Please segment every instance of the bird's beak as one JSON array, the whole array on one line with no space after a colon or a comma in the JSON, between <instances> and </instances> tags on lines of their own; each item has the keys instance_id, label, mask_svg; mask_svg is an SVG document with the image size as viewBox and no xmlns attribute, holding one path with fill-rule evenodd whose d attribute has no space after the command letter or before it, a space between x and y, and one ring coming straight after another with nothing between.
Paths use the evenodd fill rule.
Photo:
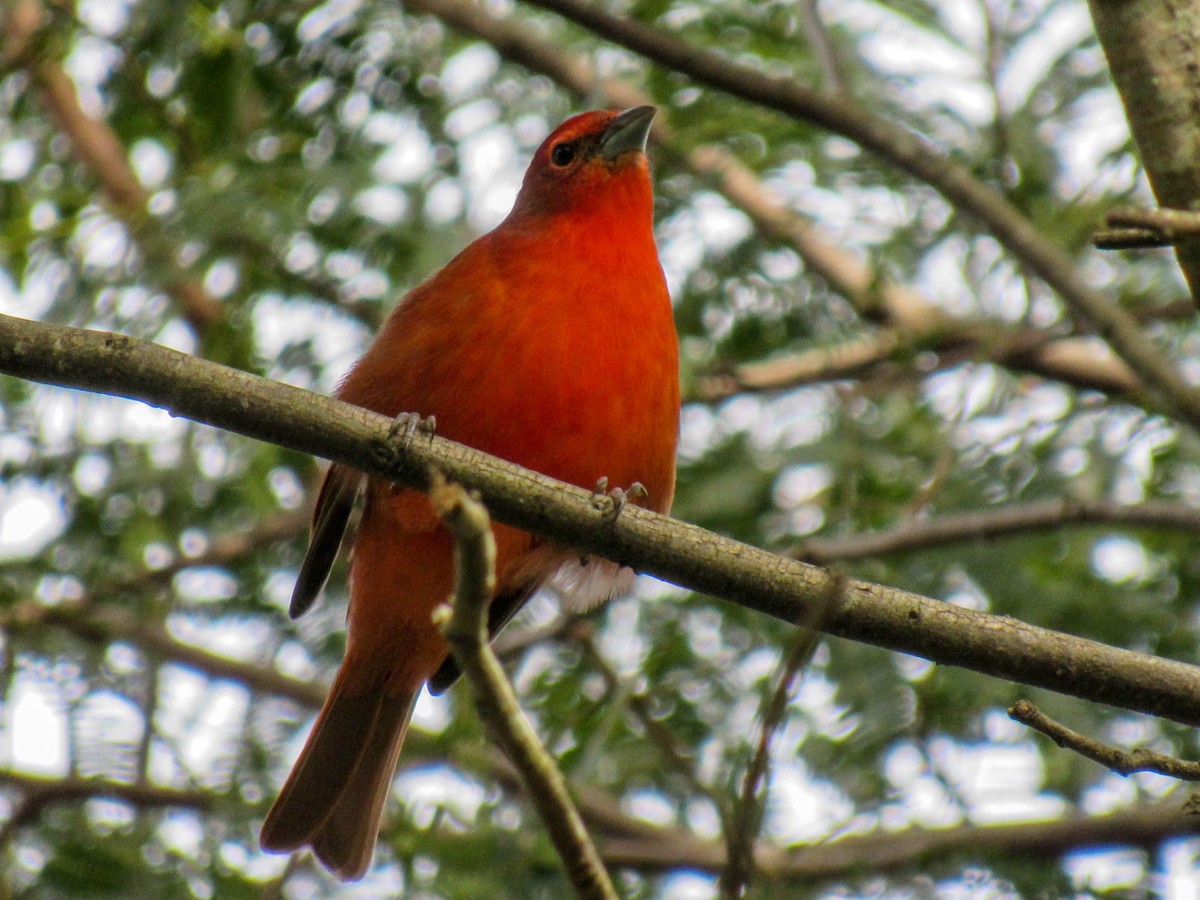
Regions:
<instances>
[{"instance_id":1,"label":"bird's beak","mask_svg":"<svg viewBox=\"0 0 1200 900\"><path fill-rule=\"evenodd\" d=\"M599 149L604 161L611 163L624 153L631 151L644 152L653 118L656 113L656 108L652 106L642 106L624 111L615 117L606 128L600 140Z\"/></svg>"}]
</instances>

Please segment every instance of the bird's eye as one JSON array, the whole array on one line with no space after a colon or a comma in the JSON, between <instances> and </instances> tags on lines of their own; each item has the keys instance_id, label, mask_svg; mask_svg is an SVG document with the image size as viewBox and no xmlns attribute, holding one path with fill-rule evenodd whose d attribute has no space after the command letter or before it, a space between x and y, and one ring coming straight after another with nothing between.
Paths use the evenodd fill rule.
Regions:
<instances>
[{"instance_id":1,"label":"bird's eye","mask_svg":"<svg viewBox=\"0 0 1200 900\"><path fill-rule=\"evenodd\" d=\"M551 152L551 162L556 166L561 167L565 167L571 163L575 158L576 154L576 148L571 143L563 143L555 146Z\"/></svg>"}]
</instances>

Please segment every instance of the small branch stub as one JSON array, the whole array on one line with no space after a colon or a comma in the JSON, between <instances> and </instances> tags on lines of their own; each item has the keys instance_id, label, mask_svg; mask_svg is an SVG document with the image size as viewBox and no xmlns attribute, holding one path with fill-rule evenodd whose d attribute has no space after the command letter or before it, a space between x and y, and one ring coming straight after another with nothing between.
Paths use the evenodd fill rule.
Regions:
<instances>
[{"instance_id":1,"label":"small branch stub","mask_svg":"<svg viewBox=\"0 0 1200 900\"><path fill-rule=\"evenodd\" d=\"M1102 765L1123 777L1139 772L1151 772L1186 781L1200 781L1200 762L1187 761L1148 750L1140 749L1127 752L1110 746L1074 731L1048 716L1028 700L1019 700L1008 711L1009 717L1043 734L1061 747L1075 752Z\"/></svg>"},{"instance_id":2,"label":"small branch stub","mask_svg":"<svg viewBox=\"0 0 1200 900\"><path fill-rule=\"evenodd\" d=\"M588 900L616 900L617 895L605 867L566 788L565 780L517 703L517 698L488 642L487 610L495 589L495 545L486 508L459 485L450 483L436 470L430 473L430 497L435 510L455 539L455 589L450 604L439 607L434 615L462 672L470 684L478 713L488 730L515 765L565 867L576 896Z\"/></svg>"},{"instance_id":3,"label":"small branch stub","mask_svg":"<svg viewBox=\"0 0 1200 900\"><path fill-rule=\"evenodd\" d=\"M1113 210L1105 217L1105 227L1096 231L1093 237L1093 244L1099 249L1141 249L1167 247L1174 245L1183 239L1200 235L1200 213L1169 208L1149 209L1126 208Z\"/></svg>"}]
</instances>

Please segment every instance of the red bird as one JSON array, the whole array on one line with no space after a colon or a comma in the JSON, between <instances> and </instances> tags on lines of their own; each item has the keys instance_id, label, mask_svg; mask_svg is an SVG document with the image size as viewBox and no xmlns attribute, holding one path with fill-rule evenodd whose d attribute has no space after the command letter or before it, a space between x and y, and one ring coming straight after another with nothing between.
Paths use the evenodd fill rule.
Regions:
<instances>
[{"instance_id":1,"label":"red bird","mask_svg":"<svg viewBox=\"0 0 1200 900\"><path fill-rule=\"evenodd\" d=\"M437 434L589 490L603 477L616 486L644 485L633 501L665 514L673 497L679 414L678 354L672 309L652 233L653 189L644 151L654 108L593 112L571 117L537 148L509 217L403 299L335 394L341 399L392 417L404 412L436 417ZM414 702L423 685L443 690L457 675L430 614L453 590L453 543L424 495L334 463L318 496L311 541L292 599L292 616L300 615L316 600L341 543L352 507L365 482L365 508L353 543L346 655L309 739L261 829L261 844L268 851L291 851L309 844L328 870L344 880L362 877L370 863L384 806ZM519 530L495 524L497 589L489 615L495 630L536 590L553 579L572 588L574 604L595 603L628 589L633 573L605 560L581 561L578 553Z\"/></svg>"}]
</instances>

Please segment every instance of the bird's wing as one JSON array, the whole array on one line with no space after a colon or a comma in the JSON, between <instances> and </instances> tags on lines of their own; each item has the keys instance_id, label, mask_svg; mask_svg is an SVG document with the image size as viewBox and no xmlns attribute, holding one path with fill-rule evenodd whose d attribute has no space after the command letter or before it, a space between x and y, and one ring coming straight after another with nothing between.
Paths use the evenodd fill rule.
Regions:
<instances>
[{"instance_id":1,"label":"bird's wing","mask_svg":"<svg viewBox=\"0 0 1200 900\"><path fill-rule=\"evenodd\" d=\"M488 612L488 636L490 641L498 634L540 585L533 582L497 595L490 604ZM449 655L428 682L429 691L434 695L438 695L453 686L461 675L461 671L454 657Z\"/></svg>"},{"instance_id":2,"label":"bird's wing","mask_svg":"<svg viewBox=\"0 0 1200 900\"><path fill-rule=\"evenodd\" d=\"M364 476L358 471L340 464L333 464L328 470L316 503L309 545L291 598L289 613L292 618L298 618L311 608L324 586L340 548L351 512L362 487Z\"/></svg>"},{"instance_id":3,"label":"bird's wing","mask_svg":"<svg viewBox=\"0 0 1200 900\"><path fill-rule=\"evenodd\" d=\"M549 584L564 600L566 609L577 614L584 613L609 600L632 592L636 574L633 570L599 558L581 560L577 554L567 553L566 560L549 579ZM522 582L518 586L501 592L493 599L488 612L488 638L493 640L522 607L532 594L546 583L545 578L529 582ZM447 657L428 683L430 693L437 695L450 688L462 674L452 655Z\"/></svg>"}]
</instances>

